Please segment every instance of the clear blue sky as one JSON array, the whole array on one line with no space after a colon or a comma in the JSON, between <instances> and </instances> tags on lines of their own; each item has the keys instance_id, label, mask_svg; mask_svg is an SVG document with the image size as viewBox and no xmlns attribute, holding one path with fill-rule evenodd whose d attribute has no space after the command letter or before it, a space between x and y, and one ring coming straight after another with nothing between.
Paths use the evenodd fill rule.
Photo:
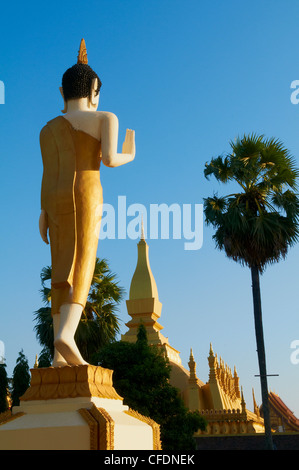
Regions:
<instances>
[{"instance_id":1,"label":"clear blue sky","mask_svg":"<svg viewBox=\"0 0 299 470\"><path fill-rule=\"evenodd\" d=\"M0 340L4 342L8 373L12 373L19 352L22 348L32 367L40 348L34 333L33 312L41 306L40 289L40 270L51 263L49 249L40 239L38 229L42 167L39 144L39 131L47 121L61 113L62 101L58 90L64 70L75 63L81 37L86 40L89 63L98 73L103 83L99 108L118 115L120 127L119 150L127 128L135 128L137 152L134 163L115 169L102 168L101 175L105 201L116 205L118 196L126 196L128 204L139 203L149 208L150 204L202 204L203 198L223 190L213 181L205 181L203 174L204 164L211 158L229 150L229 141L238 135L254 132L280 138L299 162L299 106L291 103L291 81L299 80L298 31L299 5L297 1L224 1L128 0L98 0L83 2L11 2L1 6L1 44L0 79L5 85L5 105L0 105L1 225L1 303ZM207 358L211 341L215 352L233 369L236 365L248 408L252 409L252 388L261 404L253 318L250 272L229 260L214 248L211 230L204 226L202 249L195 251L184 251L184 240L149 240L151 266L158 286L160 300L163 305L160 322L171 345L180 351L183 363L186 367L191 347L197 362L198 377L204 382L208 380ZM299 417L299 366L291 363L291 342L299 339L298 274L299 246L289 252L287 260L268 268L262 279L262 294L268 373L280 375L269 379L269 388L278 394ZM109 259L110 267L128 293L137 257L136 239L116 240L101 240L97 256ZM124 301L119 313L124 333L129 319Z\"/></svg>"}]
</instances>

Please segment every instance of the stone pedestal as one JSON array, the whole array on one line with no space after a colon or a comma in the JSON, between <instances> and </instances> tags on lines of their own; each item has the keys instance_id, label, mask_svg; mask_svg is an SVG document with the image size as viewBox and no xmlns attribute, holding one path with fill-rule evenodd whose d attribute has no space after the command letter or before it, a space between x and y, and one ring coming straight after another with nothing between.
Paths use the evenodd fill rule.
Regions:
<instances>
[{"instance_id":1,"label":"stone pedestal","mask_svg":"<svg viewBox=\"0 0 299 470\"><path fill-rule=\"evenodd\" d=\"M87 365L52 368L31 369L31 384L29 388L20 400L20 406L13 408L12 412L0 413L0 450L6 450L156 450L160 449L160 433L159 426L153 421L128 408L115 390L112 383L112 371L96 366Z\"/></svg>"}]
</instances>

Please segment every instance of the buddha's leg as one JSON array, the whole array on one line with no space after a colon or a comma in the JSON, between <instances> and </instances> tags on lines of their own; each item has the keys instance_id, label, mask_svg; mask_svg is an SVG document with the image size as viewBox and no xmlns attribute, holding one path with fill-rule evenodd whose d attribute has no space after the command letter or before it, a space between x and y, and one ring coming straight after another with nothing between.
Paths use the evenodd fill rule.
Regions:
<instances>
[{"instance_id":1,"label":"buddha's leg","mask_svg":"<svg viewBox=\"0 0 299 470\"><path fill-rule=\"evenodd\" d=\"M52 365L53 367L66 366L67 364L66 360L64 358L55 346L55 339L57 336L59 331L60 321L60 314L54 314L53 316L53 320L54 340L54 357Z\"/></svg>"},{"instance_id":2,"label":"buddha's leg","mask_svg":"<svg viewBox=\"0 0 299 470\"><path fill-rule=\"evenodd\" d=\"M88 364L82 357L75 342L74 336L78 326L81 316L83 308L80 304L74 303L70 303L61 305L60 309L60 313L59 330L56 337L54 339L54 345L55 347L63 357L69 365L79 365Z\"/></svg>"}]
</instances>

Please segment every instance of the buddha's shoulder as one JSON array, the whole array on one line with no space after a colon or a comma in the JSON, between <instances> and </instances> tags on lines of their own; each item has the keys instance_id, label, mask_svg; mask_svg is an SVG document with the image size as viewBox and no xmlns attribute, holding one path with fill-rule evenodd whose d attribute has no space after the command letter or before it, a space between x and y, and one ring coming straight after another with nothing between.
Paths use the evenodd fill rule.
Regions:
<instances>
[{"instance_id":1,"label":"buddha's shoulder","mask_svg":"<svg viewBox=\"0 0 299 470\"><path fill-rule=\"evenodd\" d=\"M58 116L45 123L41 129L40 134L40 138L46 138L46 137L51 135L51 126L52 126L59 122L61 118L61 116Z\"/></svg>"},{"instance_id":2,"label":"buddha's shoulder","mask_svg":"<svg viewBox=\"0 0 299 470\"><path fill-rule=\"evenodd\" d=\"M90 126L98 129L102 127L102 125L114 125L118 124L118 119L116 115L114 113L105 111L93 111L89 112L85 112L79 119L77 119L78 124L81 120L82 125L85 126Z\"/></svg>"},{"instance_id":3,"label":"buddha's shoulder","mask_svg":"<svg viewBox=\"0 0 299 470\"><path fill-rule=\"evenodd\" d=\"M118 120L117 116L114 113L106 111L99 111L97 112L99 120L108 120L113 121Z\"/></svg>"}]
</instances>

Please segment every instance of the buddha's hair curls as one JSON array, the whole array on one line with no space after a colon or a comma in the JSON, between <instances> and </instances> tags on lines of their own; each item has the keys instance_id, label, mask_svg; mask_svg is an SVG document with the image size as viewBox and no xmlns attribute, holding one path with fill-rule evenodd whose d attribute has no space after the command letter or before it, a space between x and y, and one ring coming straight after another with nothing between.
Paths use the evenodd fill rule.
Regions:
<instances>
[{"instance_id":1,"label":"buddha's hair curls","mask_svg":"<svg viewBox=\"0 0 299 470\"><path fill-rule=\"evenodd\" d=\"M90 96L90 92L93 78L98 78L98 87L96 91L98 95L102 84L98 76L89 65L80 63L74 65L68 69L67 69L62 78L62 87L65 101L73 99L85 98Z\"/></svg>"}]
</instances>

